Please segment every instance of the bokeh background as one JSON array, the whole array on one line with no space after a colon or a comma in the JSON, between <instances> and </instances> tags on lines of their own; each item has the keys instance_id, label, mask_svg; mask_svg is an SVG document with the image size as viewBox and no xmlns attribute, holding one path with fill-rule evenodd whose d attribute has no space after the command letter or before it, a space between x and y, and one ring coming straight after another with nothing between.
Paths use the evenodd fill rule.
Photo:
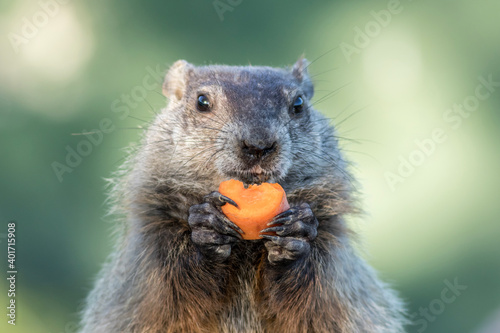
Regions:
<instances>
[{"instance_id":1,"label":"bokeh background","mask_svg":"<svg viewBox=\"0 0 500 333\"><path fill-rule=\"evenodd\" d=\"M317 108L332 118L344 140L342 145L358 180L365 215L351 219L352 227L359 231L365 257L402 295L416 324L408 332L487 332L486 325L500 315L500 176L500 86L491 85L487 91L478 78L500 82L500 2L496 0L342 1L261 1L239 0L203 1L136 1L0 0L0 248L1 276L6 276L6 244L7 222L17 221L17 326L7 325L7 279L0 278L1 332L75 332L79 309L112 245L110 236L113 224L105 215L105 180L122 162L125 147L135 144L145 123L165 104L159 81L170 64L182 58L199 65L216 63L282 66L293 64L303 52L312 63L309 69L316 84ZM87 154L57 177L53 162L65 164L69 150L82 150ZM92 144L83 133L98 131L104 118L113 128ZM445 290L449 283L467 287L453 294ZM476 89L488 96L474 105ZM443 132L440 141L429 142L436 130ZM473 112L455 113L464 102ZM131 113L123 118L123 107ZM337 94L326 95L341 87Z\"/></svg>"}]
</instances>

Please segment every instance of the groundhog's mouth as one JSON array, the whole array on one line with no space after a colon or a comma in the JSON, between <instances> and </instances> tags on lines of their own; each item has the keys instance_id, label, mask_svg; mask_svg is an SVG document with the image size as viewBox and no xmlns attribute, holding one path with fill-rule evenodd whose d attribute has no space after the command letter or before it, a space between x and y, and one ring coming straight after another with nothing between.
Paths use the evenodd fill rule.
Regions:
<instances>
[{"instance_id":1,"label":"groundhog's mouth","mask_svg":"<svg viewBox=\"0 0 500 333\"><path fill-rule=\"evenodd\" d=\"M275 172L263 169L257 165L248 170L236 170L228 173L230 177L242 181L245 185L256 184L260 184L264 182L272 182L275 177Z\"/></svg>"},{"instance_id":2,"label":"groundhog's mouth","mask_svg":"<svg viewBox=\"0 0 500 333\"><path fill-rule=\"evenodd\" d=\"M260 184L268 181L271 177L271 175L262 173L258 174L254 174L250 173L248 174L244 174L242 178L240 175L242 182L249 185L252 184Z\"/></svg>"}]
</instances>

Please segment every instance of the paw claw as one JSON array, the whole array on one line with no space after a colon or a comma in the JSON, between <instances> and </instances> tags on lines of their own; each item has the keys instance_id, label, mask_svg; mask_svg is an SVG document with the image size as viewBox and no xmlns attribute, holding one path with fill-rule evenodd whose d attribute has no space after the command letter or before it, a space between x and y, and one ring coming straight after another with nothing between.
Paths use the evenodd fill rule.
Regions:
<instances>
[{"instance_id":1,"label":"paw claw","mask_svg":"<svg viewBox=\"0 0 500 333\"><path fill-rule=\"evenodd\" d=\"M278 242L280 238L281 237L276 236L261 234L260 236L263 238L267 239L274 242Z\"/></svg>"},{"instance_id":2,"label":"paw claw","mask_svg":"<svg viewBox=\"0 0 500 333\"><path fill-rule=\"evenodd\" d=\"M293 215L289 215L291 216L282 217L273 219L273 220L266 225L270 226L278 224L287 224L293 221Z\"/></svg>"},{"instance_id":3,"label":"paw claw","mask_svg":"<svg viewBox=\"0 0 500 333\"><path fill-rule=\"evenodd\" d=\"M224 216L224 220L227 225L236 231L236 233L235 235L241 239L242 239L241 234L244 234L244 231L238 226L233 222L228 219L228 218Z\"/></svg>"},{"instance_id":4,"label":"paw claw","mask_svg":"<svg viewBox=\"0 0 500 333\"><path fill-rule=\"evenodd\" d=\"M261 230L260 233L265 233L274 232L278 233L284 230L284 227L280 226L274 226L276 227L272 227Z\"/></svg>"},{"instance_id":5,"label":"paw claw","mask_svg":"<svg viewBox=\"0 0 500 333\"><path fill-rule=\"evenodd\" d=\"M236 207L238 207L238 205L231 199L223 195L216 191L214 191L204 197L204 201L212 204L216 206L220 207L228 203Z\"/></svg>"},{"instance_id":6,"label":"paw claw","mask_svg":"<svg viewBox=\"0 0 500 333\"><path fill-rule=\"evenodd\" d=\"M278 219L290 216L296 213L296 209L295 208L291 208L277 215L274 219Z\"/></svg>"}]
</instances>

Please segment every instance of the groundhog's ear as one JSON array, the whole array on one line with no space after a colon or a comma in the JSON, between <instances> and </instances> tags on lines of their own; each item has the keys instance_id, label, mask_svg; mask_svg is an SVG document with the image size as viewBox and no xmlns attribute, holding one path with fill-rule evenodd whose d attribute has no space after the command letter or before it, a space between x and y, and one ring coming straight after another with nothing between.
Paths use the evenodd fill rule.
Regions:
<instances>
[{"instance_id":1,"label":"groundhog's ear","mask_svg":"<svg viewBox=\"0 0 500 333\"><path fill-rule=\"evenodd\" d=\"M163 94L168 98L172 99L173 98L180 100L183 96L186 88L188 77L193 68L193 66L184 60L178 60L171 66L166 75L165 80L162 87Z\"/></svg>"},{"instance_id":2,"label":"groundhog's ear","mask_svg":"<svg viewBox=\"0 0 500 333\"><path fill-rule=\"evenodd\" d=\"M309 65L309 61L302 56L294 65L292 69L292 73L296 79L300 82L308 98L312 98L314 92L314 88L309 76L307 69Z\"/></svg>"}]
</instances>

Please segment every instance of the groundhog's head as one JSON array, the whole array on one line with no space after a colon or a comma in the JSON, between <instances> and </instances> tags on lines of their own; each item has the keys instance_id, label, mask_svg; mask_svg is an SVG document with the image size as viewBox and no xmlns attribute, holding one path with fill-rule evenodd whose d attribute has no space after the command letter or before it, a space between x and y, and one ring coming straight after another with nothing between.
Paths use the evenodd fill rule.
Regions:
<instances>
[{"instance_id":1,"label":"groundhog's head","mask_svg":"<svg viewBox=\"0 0 500 333\"><path fill-rule=\"evenodd\" d=\"M208 183L213 187L222 181L232 178L248 183L277 182L290 189L295 185L302 186L319 178L341 164L335 138L327 120L312 108L313 86L307 72L308 61L301 59L289 69L250 66L240 67L211 65L198 67L181 60L174 63L168 72L163 87L163 93L169 99L167 108L161 111L146 137L150 155L154 154L155 167L153 171L158 173L157 178L178 180L181 185L191 181Z\"/></svg>"}]
</instances>

